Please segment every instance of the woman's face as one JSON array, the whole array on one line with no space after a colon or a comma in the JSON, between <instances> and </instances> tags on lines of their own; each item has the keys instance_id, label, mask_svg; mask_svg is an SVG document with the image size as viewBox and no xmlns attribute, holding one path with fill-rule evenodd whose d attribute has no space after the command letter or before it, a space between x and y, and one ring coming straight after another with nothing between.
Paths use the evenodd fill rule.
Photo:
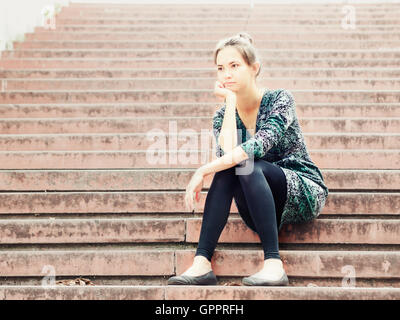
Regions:
<instances>
[{"instance_id":1,"label":"woman's face","mask_svg":"<svg viewBox=\"0 0 400 320\"><path fill-rule=\"evenodd\" d=\"M227 88L235 92L245 89L254 81L255 75L258 69L256 63L252 67L248 66L237 49L231 46L228 46L219 51L217 58L217 77L218 81L222 83Z\"/></svg>"}]
</instances>

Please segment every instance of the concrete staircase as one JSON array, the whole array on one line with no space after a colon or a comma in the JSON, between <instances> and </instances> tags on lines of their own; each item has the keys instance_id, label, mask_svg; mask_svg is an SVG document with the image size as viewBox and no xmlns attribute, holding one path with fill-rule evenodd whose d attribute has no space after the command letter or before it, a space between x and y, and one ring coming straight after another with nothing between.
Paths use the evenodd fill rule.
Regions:
<instances>
[{"instance_id":1,"label":"concrete staircase","mask_svg":"<svg viewBox=\"0 0 400 320\"><path fill-rule=\"evenodd\" d=\"M354 4L357 21L354 29L347 29L340 24L345 15L340 4L256 5L252 12L246 5L165 5L72 4L58 14L54 31L39 26L11 51L3 51L0 63L0 298L8 299L400 299L400 26L400 4ZM287 287L241 287L241 278L260 270L263 259L259 237L244 225L233 202L228 223L222 234L213 259L213 268L219 280L218 286L166 286L168 277L181 273L190 266L197 246L204 203L212 177L208 176L195 215L186 212L184 201L185 188L196 168L215 158L211 121L214 110L221 104L212 93L217 70L212 61L212 52L217 40L243 30L251 34L263 59L259 84L272 89L287 88L294 94L299 118L312 159L321 169L331 193L320 217L311 223L285 226L279 235L281 256L291 285ZM152 128L165 132L165 161L157 164L148 156L156 140L145 139ZM62 286L57 281L86 278L92 285ZM177 138L185 129L191 129L194 143ZM189 162L188 151L192 151L195 161ZM204 140L202 129L211 134Z\"/></svg>"}]
</instances>

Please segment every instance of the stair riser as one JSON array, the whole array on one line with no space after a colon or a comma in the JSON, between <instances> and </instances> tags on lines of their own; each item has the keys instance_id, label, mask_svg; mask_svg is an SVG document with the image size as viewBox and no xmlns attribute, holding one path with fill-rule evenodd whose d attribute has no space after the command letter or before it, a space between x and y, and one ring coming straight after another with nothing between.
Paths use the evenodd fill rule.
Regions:
<instances>
[{"instance_id":1,"label":"stair riser","mask_svg":"<svg viewBox=\"0 0 400 320\"><path fill-rule=\"evenodd\" d=\"M128 103L126 102L135 103L145 101L151 103L169 102L173 101L177 103L183 102L200 103L216 103L216 98L211 90L188 90L179 90L135 91L105 91L65 92L0 92L0 100L1 104L14 103ZM400 91L356 91L326 90L315 91L301 90L291 90L297 103L309 102L318 103L337 103L341 102L346 103L379 103L400 103Z\"/></svg>"},{"instance_id":2,"label":"stair riser","mask_svg":"<svg viewBox=\"0 0 400 320\"><path fill-rule=\"evenodd\" d=\"M99 78L155 78L159 79L166 78L209 78L211 83L216 80L216 76L215 69L210 70L210 65L205 68L199 69L194 69L166 68L161 70L143 69L142 68L134 69L90 70L92 69L76 70L68 69L60 70L56 70L41 68L30 70L16 69L0 70L0 78L5 79L23 78L40 79L44 79L48 78L52 79ZM293 68L269 68L264 70L264 67L259 74L260 81L272 81L278 78L302 79L307 80L307 78L328 78L332 80L336 78L346 78L366 80L384 78L400 78L400 69L382 69L376 68L372 69L328 68L321 68L317 69L311 68L305 68L301 69Z\"/></svg>"},{"instance_id":3,"label":"stair riser","mask_svg":"<svg viewBox=\"0 0 400 320\"><path fill-rule=\"evenodd\" d=\"M131 168L197 168L207 163L216 159L215 153L210 151L190 151L154 152L149 150L147 151L126 151L114 152L100 151L42 152L0 152L0 169L96 169L101 168L108 169ZM400 162L397 150L389 151L349 151L337 150L328 152L309 150L309 154L314 163L321 169L394 169L398 170L400 166Z\"/></svg>"},{"instance_id":4,"label":"stair riser","mask_svg":"<svg viewBox=\"0 0 400 320\"><path fill-rule=\"evenodd\" d=\"M64 25L118 25L134 25L149 24L158 25L179 24L183 26L187 24L195 24L199 25L206 24L211 24L220 25L229 24L246 23L247 19L246 17L233 19L220 19L212 17L206 18L188 18L186 17L178 19L171 17L159 19L150 17L147 18L142 16L140 19L130 18L80 18L56 18L56 23ZM282 18L276 16L267 20L263 17L251 17L251 24L288 24L311 25L331 25L336 23L342 23L344 15L340 17L334 18L323 18L319 17L313 18L308 18L303 16L298 19L294 20L287 16ZM371 18L362 16L362 17L355 19L356 23L363 25L387 25L400 24L400 22L397 17L391 18ZM347 19L344 24L350 25Z\"/></svg>"},{"instance_id":5,"label":"stair riser","mask_svg":"<svg viewBox=\"0 0 400 320\"><path fill-rule=\"evenodd\" d=\"M150 50L161 49L178 49L194 50L203 49L211 50L215 45L215 41L177 41L179 42L169 41L165 42L127 41L119 40L121 41L45 41L13 42L13 49L63 49L63 50L70 49L146 49ZM280 40L270 41L265 41L259 41L258 46L259 49L267 48L272 49L290 50L295 49L313 49L318 48L319 50L326 49L341 50L358 49L372 49L379 50L383 45L387 48L398 48L400 41L390 41L388 40L383 43L379 40L374 40L356 41L352 40L332 41L327 40L309 41L302 40L289 42ZM145 66L138 66L142 68Z\"/></svg>"},{"instance_id":6,"label":"stair riser","mask_svg":"<svg viewBox=\"0 0 400 320\"><path fill-rule=\"evenodd\" d=\"M1 237L0 244L59 244L94 243L130 243L167 242L171 244L183 242L198 244L202 221L198 218L188 219L166 219L162 220L124 219L114 219L79 219L54 219L16 220L0 221L0 231ZM305 243L326 244L400 244L399 234L400 230L400 222L387 220L349 220L339 221L331 219L318 219L312 222L295 226L287 225L280 231L279 242L297 244ZM248 228L241 219L231 218L226 225L217 243L260 243L260 237Z\"/></svg>"},{"instance_id":7,"label":"stair riser","mask_svg":"<svg viewBox=\"0 0 400 320\"><path fill-rule=\"evenodd\" d=\"M195 39L199 41L206 41L215 40L216 42L221 38L229 35L221 33L217 34L213 33L212 35L204 33L171 33L167 34L157 33L135 33L129 34L115 33L60 33L57 29L53 32L31 33L25 34L25 41L39 40L40 41L66 41L87 40L87 39L100 41L119 40L126 40L130 41L137 40L159 40L163 41L168 40L174 41L181 40L190 40ZM284 41L297 41L307 39L311 41L323 41L328 38L333 39L337 39L337 41L346 40L363 41L367 40L394 41L400 40L400 33L370 33L366 34L354 33L345 33L341 32L335 33L313 33L278 33L266 34L251 33L255 39L269 38L267 40Z\"/></svg>"},{"instance_id":8,"label":"stair riser","mask_svg":"<svg viewBox=\"0 0 400 320\"><path fill-rule=\"evenodd\" d=\"M20 135L8 136L0 136L0 151L100 151L111 151L148 150L154 147L155 140L151 139L147 139L145 134L130 135L128 134L107 134L103 135L99 134L92 135L76 134L59 135L49 134L43 137L26 134L21 137ZM342 138L313 136L308 133L305 137L305 142L309 149L324 149L328 145L333 149L343 149L347 150L366 149L378 149L393 150L400 149L400 135L396 136L388 136L362 137L349 135ZM186 146L186 141L178 140L177 135L171 134L165 137L165 151L176 149L183 150ZM199 142L201 141L201 134L193 134L192 139ZM215 141L209 141L211 145ZM203 150L207 150L205 144Z\"/></svg>"},{"instance_id":9,"label":"stair riser","mask_svg":"<svg viewBox=\"0 0 400 320\"><path fill-rule=\"evenodd\" d=\"M49 270L54 271L53 276L70 276L79 274L87 276L104 275L116 276L127 275L168 275L180 274L192 265L195 250L136 251L132 250L104 251L81 251L45 251L41 252L21 251L17 252L1 251L0 256L2 261L1 265L0 276L44 276L49 275ZM322 278L350 276L364 278L400 278L399 269L394 267L400 263L400 254L392 252L354 252L326 251L314 252L281 250L280 252L286 273L290 276L298 276L305 277L309 276ZM235 276L247 276L258 271L263 261L263 254L262 250L253 251L249 250L228 250L224 251L216 250L214 254L212 266L216 275ZM52 266L47 271L43 271L45 266Z\"/></svg>"},{"instance_id":10,"label":"stair riser","mask_svg":"<svg viewBox=\"0 0 400 320\"><path fill-rule=\"evenodd\" d=\"M230 35L234 33L230 25L215 25L211 24L203 25L187 25L183 28L179 25L175 24L165 25L153 25L149 24L141 25L56 25L55 30L42 26L38 26L34 28L34 32L49 32L53 31L62 32L180 32L184 31L201 33L206 32L211 32L214 34L218 32ZM279 24L272 25L268 23L267 30L271 33L270 34L282 32L287 33L291 31L295 28L296 32L300 32L315 33L315 26L305 25L301 25L292 23L283 25ZM356 29L350 29L345 31L351 31L363 34L367 34L385 32L398 32L398 28L397 24L391 25L365 25L357 24ZM339 32L344 30L340 22L330 25L318 25L318 32ZM265 32L264 29L265 24L261 24L259 25L247 25L247 32L254 34Z\"/></svg>"},{"instance_id":11,"label":"stair riser","mask_svg":"<svg viewBox=\"0 0 400 320\"><path fill-rule=\"evenodd\" d=\"M53 214L64 213L133 213L163 213L178 212L189 213L185 205L184 192L163 193L155 192L144 193L136 192L58 192L47 192L43 193L0 193L0 214L34 214L49 213ZM320 215L339 214L343 215L362 214L398 215L400 204L400 196L395 193L337 193L331 192ZM206 195L202 194L199 203L196 203L196 213L203 213ZM232 201L230 212L238 212L235 202Z\"/></svg>"},{"instance_id":12,"label":"stair riser","mask_svg":"<svg viewBox=\"0 0 400 320\"><path fill-rule=\"evenodd\" d=\"M12 119L0 120L0 134L24 134L73 133L145 133L151 143L152 148L162 148L171 133L171 142L173 135L180 135L182 139L192 137L198 146L191 144L191 149L209 149L213 137L212 124L212 118L203 117L199 118L153 119L155 118L115 118L117 119L98 118L40 119L28 119L18 120ZM400 133L400 119L371 119L367 118L357 119L343 119L321 118L317 119L309 118L304 118L298 120L303 132L308 133L318 133L316 132L331 133ZM163 139L160 143L156 144L156 140L151 136Z\"/></svg>"},{"instance_id":13,"label":"stair riser","mask_svg":"<svg viewBox=\"0 0 400 320\"><path fill-rule=\"evenodd\" d=\"M388 288L383 290L380 288L375 289L347 288L320 288L262 287L219 287L215 288L194 286L173 286L169 287L165 286L121 286L117 287L97 286L73 287L66 286L53 288L49 287L28 287L2 286L0 289L0 299L15 300L165 300L249 300L400 300L400 289Z\"/></svg>"},{"instance_id":14,"label":"stair riser","mask_svg":"<svg viewBox=\"0 0 400 320\"><path fill-rule=\"evenodd\" d=\"M209 60L212 56L213 52L208 50L199 50L195 51L189 50L161 50L157 51L151 50L143 50L137 51L133 50L83 50L44 50L33 49L29 50L2 51L1 55L3 59L36 58L83 58L107 58L122 59L126 58L173 59L179 58L184 59L205 59ZM308 51L294 50L259 50L265 62L278 59L307 59L311 60L320 59L327 59L334 60L343 59L352 60L361 59L394 60L400 58L400 52L396 52L395 49L386 51L382 50L368 51L360 50L348 51L344 50L340 51L333 50L329 51L324 51L312 50ZM56 40L60 40L58 36Z\"/></svg>"},{"instance_id":15,"label":"stair riser","mask_svg":"<svg viewBox=\"0 0 400 320\"><path fill-rule=\"evenodd\" d=\"M16 191L83 191L154 190L184 190L194 173L195 169L189 170L141 170L129 169L123 170L120 169L116 170L22 170L24 171L4 170L0 171L0 191L5 191L9 190ZM372 191L379 190L395 190L400 184L400 177L397 170L378 170L374 171L346 170L321 170L326 184L333 190L347 189ZM204 179L203 188L209 188L211 184L214 174L209 174ZM201 197L206 196L202 192Z\"/></svg>"},{"instance_id":16,"label":"stair riser","mask_svg":"<svg viewBox=\"0 0 400 320\"><path fill-rule=\"evenodd\" d=\"M169 88L184 88L211 89L210 87L213 83L213 79L197 80L178 79L174 80L168 79L162 80L151 79L129 80L56 80L0 80L0 88L4 88L4 92L10 91L31 90L41 90L45 91L54 90L125 90L158 89L165 90ZM320 89L353 90L395 90L400 87L400 80L392 79L394 80L349 80L345 79L341 80L318 80L298 79L294 80L288 79L266 79L259 82L259 86L266 87L273 89L288 87L295 89L303 89L316 90Z\"/></svg>"},{"instance_id":17,"label":"stair riser","mask_svg":"<svg viewBox=\"0 0 400 320\"><path fill-rule=\"evenodd\" d=\"M118 117L122 118L127 117L189 117L209 117L214 115L215 111L221 107L222 103L218 102L212 103L179 103L169 102L151 104L145 102L141 103L137 103L81 104L19 104L5 104L0 107L0 116L2 119L11 118L27 119L34 118L77 118ZM299 119L319 117L320 118L326 117L333 118L349 117L354 118L400 118L400 104L364 103L320 103L296 103L296 112ZM374 134L371 133L368 137L373 138ZM303 131L304 135L310 134Z\"/></svg>"},{"instance_id":18,"label":"stair riser","mask_svg":"<svg viewBox=\"0 0 400 320\"><path fill-rule=\"evenodd\" d=\"M102 18L107 19L116 18L127 19L125 18L146 19L181 19L184 12L184 17L189 19L227 19L227 11L222 12L214 10L203 11L190 11L179 9L171 13L164 11L153 11L138 9L131 9L123 10L109 9L101 10L97 9L89 10L72 10L68 8L64 8L57 16L57 18L87 18L91 19L96 18ZM252 12L251 19L291 18L294 21L305 18L314 19L326 18L327 19L341 19L345 16L340 7L323 9L294 10L280 8L272 11L265 7L259 7L256 5L257 10ZM387 8L370 11L354 6L357 17L361 17L367 19L389 19L396 18L399 10L395 8L390 12ZM229 10L229 18L247 19L249 13L237 10Z\"/></svg>"}]
</instances>

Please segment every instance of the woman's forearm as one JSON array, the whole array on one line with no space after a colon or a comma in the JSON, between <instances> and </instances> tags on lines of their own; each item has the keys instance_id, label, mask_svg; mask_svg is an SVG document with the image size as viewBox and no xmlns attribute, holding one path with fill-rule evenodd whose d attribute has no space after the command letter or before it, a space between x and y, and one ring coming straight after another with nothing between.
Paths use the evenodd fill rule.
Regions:
<instances>
[{"instance_id":1,"label":"woman's forearm","mask_svg":"<svg viewBox=\"0 0 400 320\"><path fill-rule=\"evenodd\" d=\"M236 95L228 95L226 98L226 104L223 122L220 133L219 137L218 142L225 154L226 153L232 150L236 147L237 143L237 138L236 115Z\"/></svg>"},{"instance_id":2,"label":"woman's forearm","mask_svg":"<svg viewBox=\"0 0 400 320\"><path fill-rule=\"evenodd\" d=\"M197 169L201 173L205 176L210 174L224 170L230 168L243 161L249 158L247 154L240 146L236 146L230 151L226 153L222 156L204 165Z\"/></svg>"}]
</instances>

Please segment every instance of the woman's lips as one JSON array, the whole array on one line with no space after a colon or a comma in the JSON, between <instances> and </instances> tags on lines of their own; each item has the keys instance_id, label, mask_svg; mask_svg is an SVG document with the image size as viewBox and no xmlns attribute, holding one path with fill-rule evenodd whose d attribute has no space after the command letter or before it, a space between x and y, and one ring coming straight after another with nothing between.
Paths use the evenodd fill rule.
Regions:
<instances>
[{"instance_id":1,"label":"woman's lips","mask_svg":"<svg viewBox=\"0 0 400 320\"><path fill-rule=\"evenodd\" d=\"M225 85L229 85L234 84L234 82L226 82Z\"/></svg>"}]
</instances>

